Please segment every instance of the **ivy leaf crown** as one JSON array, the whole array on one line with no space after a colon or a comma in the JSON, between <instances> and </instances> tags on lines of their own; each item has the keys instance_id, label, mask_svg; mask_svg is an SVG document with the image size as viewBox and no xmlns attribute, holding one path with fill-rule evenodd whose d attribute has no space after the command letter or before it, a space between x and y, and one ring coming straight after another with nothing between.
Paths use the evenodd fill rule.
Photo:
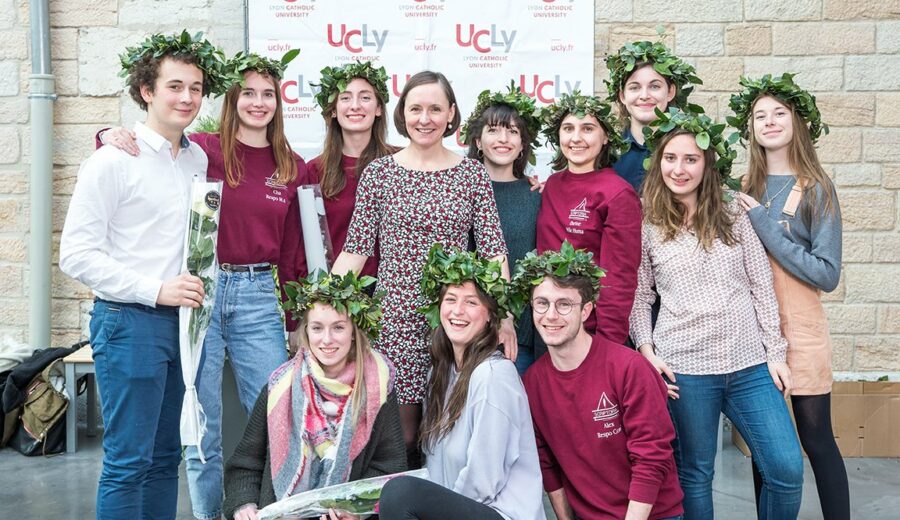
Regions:
<instances>
[{"instance_id":1,"label":"ivy leaf crown","mask_svg":"<svg viewBox=\"0 0 900 520\"><path fill-rule=\"evenodd\" d=\"M417 312L424 314L432 328L437 328L440 324L440 293L443 285L459 285L471 280L486 294L497 302L500 319L504 319L507 315L517 317L523 310L525 301L511 291L509 283L502 276L501 263L478 257L474 252L461 251L455 248L445 249L441 243L435 243L430 250L425 264L420 287L427 304L417 309Z\"/></svg>"},{"instance_id":2,"label":"ivy leaf crown","mask_svg":"<svg viewBox=\"0 0 900 520\"><path fill-rule=\"evenodd\" d=\"M649 63L657 73L672 81L676 88L676 94L673 100L672 104L679 107L686 107L687 99L693 90L694 85L702 85L702 81L697 75L694 67L675 55L662 42L636 41L623 45L616 54L608 55L605 61L610 74L609 80L603 80L609 94L608 98L611 103L618 101L620 91L624 88L627 79L637 65ZM661 37L664 33L664 29L658 27L657 32Z\"/></svg>"},{"instance_id":3,"label":"ivy leaf crown","mask_svg":"<svg viewBox=\"0 0 900 520\"><path fill-rule=\"evenodd\" d=\"M320 270L313 274L296 282L292 281L286 282L284 289L285 296L281 304L285 312L291 312L294 319L301 320L305 311L311 308L317 302L329 305L340 313L346 313L361 331L372 340L377 339L381 328L382 307L380 302L382 294L377 292L373 297L365 292L365 288L375 283L376 279L370 276L357 277L355 273L351 272L344 275L332 275Z\"/></svg>"},{"instance_id":4,"label":"ivy leaf crown","mask_svg":"<svg viewBox=\"0 0 900 520\"><path fill-rule=\"evenodd\" d=\"M193 56L198 67L204 74L204 96L211 95L218 96L224 94L230 85L226 77L226 59L222 50L203 38L203 32L198 32L192 36L184 29L180 34L171 35L155 34L150 36L137 46L129 47L119 57L122 69L119 73L119 77L128 77L132 72L136 64L149 56L158 59L168 55L175 56Z\"/></svg>"},{"instance_id":5,"label":"ivy leaf crown","mask_svg":"<svg viewBox=\"0 0 900 520\"><path fill-rule=\"evenodd\" d=\"M488 108L497 105L506 105L515 110L525 123L527 131L533 137L532 142L528 144L532 152L531 158L533 163L535 157L534 153L539 146L539 136L541 129L541 112L536 106L534 99L528 96L517 87L514 81L510 81L508 92L484 90L479 94L475 107L461 128L460 135L462 142L467 142L469 129L480 119Z\"/></svg>"},{"instance_id":6,"label":"ivy leaf crown","mask_svg":"<svg viewBox=\"0 0 900 520\"><path fill-rule=\"evenodd\" d=\"M535 251L530 252L516 264L514 275L511 283L514 291L525 302L530 301L532 289L541 284L546 276L552 276L562 278L569 276L587 277L590 281L593 289L592 298L595 302L601 289L600 280L607 272L595 264L593 260L593 253L583 249L576 249L566 239L562 244L559 251L547 250L540 254Z\"/></svg>"},{"instance_id":7,"label":"ivy leaf crown","mask_svg":"<svg viewBox=\"0 0 900 520\"><path fill-rule=\"evenodd\" d=\"M568 114L572 114L581 120L587 115L594 116L603 128L608 137L611 154L613 160L621 156L627 149L628 145L617 131L611 105L598 97L582 95L579 90L575 90L570 94L562 94L559 99L552 104L546 106L541 109L540 116L544 126L543 133L546 139L557 151L557 155L561 154L559 137L559 133L562 122Z\"/></svg>"},{"instance_id":8,"label":"ivy leaf crown","mask_svg":"<svg viewBox=\"0 0 900 520\"><path fill-rule=\"evenodd\" d=\"M662 112L656 108L657 119L644 128L645 143L652 156L660 139L666 134L676 129L683 129L694 135L697 146L702 150L713 149L717 156L715 167L722 179L722 183L732 190L740 191L740 179L731 176L732 165L737 155L737 151L732 146L736 139L735 135L726 138L724 134L726 124L716 123L704 114L686 112L671 106L667 112ZM645 169L649 170L650 156L644 162Z\"/></svg>"},{"instance_id":9,"label":"ivy leaf crown","mask_svg":"<svg viewBox=\"0 0 900 520\"><path fill-rule=\"evenodd\" d=\"M292 61L299 55L301 49L292 49L287 52L278 60L274 60L255 53L249 53L239 52L227 62L225 75L230 86L236 83L244 84L244 74L249 71L253 71L265 75L281 80L288 65Z\"/></svg>"},{"instance_id":10,"label":"ivy leaf crown","mask_svg":"<svg viewBox=\"0 0 900 520\"><path fill-rule=\"evenodd\" d=\"M760 96L769 95L788 105L794 110L808 123L810 136L813 143L817 141L821 135L830 133L828 125L822 122L821 114L816 104L816 97L794 83L795 73L785 73L780 77L774 79L772 75L767 74L756 80L744 76L740 77L740 85L744 87L742 91L731 96L729 106L735 115L726 118L727 123L735 128L744 146L749 139L751 112L753 104Z\"/></svg>"},{"instance_id":11,"label":"ivy leaf crown","mask_svg":"<svg viewBox=\"0 0 900 520\"><path fill-rule=\"evenodd\" d=\"M354 78L361 78L369 82L386 105L390 99L387 84L388 77L384 67L374 67L371 61L361 62L357 61L353 63L348 63L339 67L326 66L321 71L320 83L309 83L318 90L315 95L316 102L324 113L330 103L335 100L340 93L345 91Z\"/></svg>"}]
</instances>

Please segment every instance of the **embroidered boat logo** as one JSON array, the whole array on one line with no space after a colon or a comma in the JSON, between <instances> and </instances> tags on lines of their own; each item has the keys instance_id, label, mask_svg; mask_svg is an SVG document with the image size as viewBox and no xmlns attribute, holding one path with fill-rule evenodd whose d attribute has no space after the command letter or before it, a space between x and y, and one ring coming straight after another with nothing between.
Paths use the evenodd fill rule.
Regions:
<instances>
[{"instance_id":1,"label":"embroidered boat logo","mask_svg":"<svg viewBox=\"0 0 900 520\"><path fill-rule=\"evenodd\" d=\"M278 183L277 180L278 173L276 169L271 176L267 178L265 182L266 186L272 189L277 190L282 190L288 187L284 184Z\"/></svg>"},{"instance_id":2,"label":"embroidered boat logo","mask_svg":"<svg viewBox=\"0 0 900 520\"><path fill-rule=\"evenodd\" d=\"M586 208L587 201L585 197L576 207L570 210L569 220L577 220L584 221L589 219L589 213Z\"/></svg>"},{"instance_id":3,"label":"embroidered boat logo","mask_svg":"<svg viewBox=\"0 0 900 520\"><path fill-rule=\"evenodd\" d=\"M618 416L619 414L618 405L611 402L604 391L603 392L597 407L593 412L593 421L602 421L609 420Z\"/></svg>"}]
</instances>

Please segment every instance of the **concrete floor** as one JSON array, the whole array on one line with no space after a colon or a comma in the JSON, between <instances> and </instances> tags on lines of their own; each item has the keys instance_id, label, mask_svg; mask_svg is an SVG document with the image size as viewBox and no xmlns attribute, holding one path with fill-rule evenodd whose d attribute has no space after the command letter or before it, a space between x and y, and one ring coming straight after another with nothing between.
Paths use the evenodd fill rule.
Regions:
<instances>
[{"instance_id":1,"label":"concrete floor","mask_svg":"<svg viewBox=\"0 0 900 520\"><path fill-rule=\"evenodd\" d=\"M10 449L0 450L0 519L23 519L86 520L94 517L95 496L102 455L99 438L85 438L82 431L77 453L45 458L39 457L27 458ZM846 459L854 518L896 518L900 507L900 459ZM722 470L715 478L715 507L719 518L738 520L755 518L749 461L730 444L724 451ZM821 518L813 477L807 463L805 477L803 503L800 518L812 520ZM187 486L182 465L177 518L187 520L191 517Z\"/></svg>"}]
</instances>

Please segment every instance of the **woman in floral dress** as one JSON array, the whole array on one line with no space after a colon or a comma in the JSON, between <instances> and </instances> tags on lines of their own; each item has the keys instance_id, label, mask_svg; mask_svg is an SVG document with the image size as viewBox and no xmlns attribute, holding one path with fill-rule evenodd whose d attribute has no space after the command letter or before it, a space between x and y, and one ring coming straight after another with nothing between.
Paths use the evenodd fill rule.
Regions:
<instances>
[{"instance_id":1,"label":"woman in floral dress","mask_svg":"<svg viewBox=\"0 0 900 520\"><path fill-rule=\"evenodd\" d=\"M410 139L410 145L395 154L376 159L365 170L358 189L356 205L344 249L331 270L337 274L361 270L368 257L374 254L376 239L380 249L377 290L385 291L383 329L376 346L392 360L397 369L396 387L410 467L419 467L418 435L425 384L430 364L428 345L431 332L424 316L415 310L427 304L420 290L421 273L429 250L434 243L466 249L469 230L473 229L477 249L480 256L501 261L508 278L507 252L488 174L479 162L461 157L443 146L443 138L454 134L460 122L454 93L447 79L440 73L425 71L412 76L404 88L394 114L394 123L399 132ZM516 341L512 318L503 322L501 339L508 357L515 359Z\"/></svg>"}]
</instances>

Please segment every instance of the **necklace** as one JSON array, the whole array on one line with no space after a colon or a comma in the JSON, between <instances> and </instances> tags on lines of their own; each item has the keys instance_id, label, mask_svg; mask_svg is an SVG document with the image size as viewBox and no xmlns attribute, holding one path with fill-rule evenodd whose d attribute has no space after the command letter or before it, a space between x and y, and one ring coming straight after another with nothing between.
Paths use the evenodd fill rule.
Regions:
<instances>
[{"instance_id":1,"label":"necklace","mask_svg":"<svg viewBox=\"0 0 900 520\"><path fill-rule=\"evenodd\" d=\"M775 195L770 198L768 195L768 190L766 185L765 191L765 195L766 200L763 205L767 212L775 198L776 198L787 188L790 183L789 182L784 184L784 185Z\"/></svg>"}]
</instances>

